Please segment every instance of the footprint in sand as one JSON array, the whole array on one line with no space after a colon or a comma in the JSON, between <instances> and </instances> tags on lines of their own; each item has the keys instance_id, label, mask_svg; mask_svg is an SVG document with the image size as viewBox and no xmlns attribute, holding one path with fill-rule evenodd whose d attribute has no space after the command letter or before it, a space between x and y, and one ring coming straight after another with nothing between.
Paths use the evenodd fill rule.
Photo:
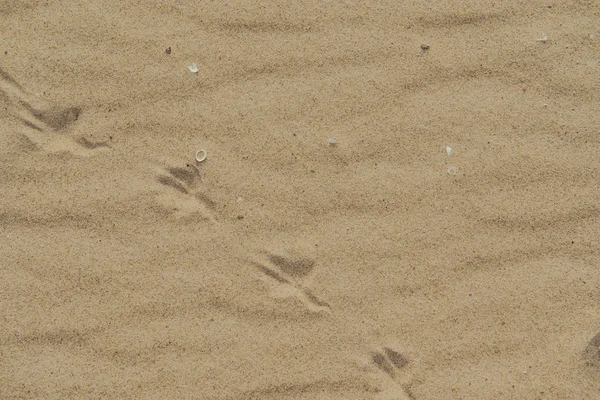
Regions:
<instances>
[{"instance_id":1,"label":"footprint in sand","mask_svg":"<svg viewBox=\"0 0 600 400\"><path fill-rule=\"evenodd\" d=\"M97 143L92 142L83 137L75 139L58 134L67 132L81 116L81 109L77 107L63 107L52 103L29 93L6 72L0 69L0 104L4 106L2 111L6 111L20 122L26 129L22 134L32 149L41 148L50 152L70 152L77 155L90 155L100 149L109 147L105 142Z\"/></svg>"},{"instance_id":2,"label":"footprint in sand","mask_svg":"<svg viewBox=\"0 0 600 400\"><path fill-rule=\"evenodd\" d=\"M408 384L403 382L401 379L399 371L408 364L408 359L400 353L388 347L385 347L378 351L370 352L371 364L375 366L379 372L377 380L381 382L382 389L377 398L383 400L407 400L414 399L408 388Z\"/></svg>"},{"instance_id":3,"label":"footprint in sand","mask_svg":"<svg viewBox=\"0 0 600 400\"><path fill-rule=\"evenodd\" d=\"M596 334L588 343L583 353L583 358L586 364L593 367L600 368L600 333Z\"/></svg>"},{"instance_id":4,"label":"footprint in sand","mask_svg":"<svg viewBox=\"0 0 600 400\"><path fill-rule=\"evenodd\" d=\"M185 215L200 214L203 219L212 221L216 221L216 204L209 198L201 192L200 187L201 180L200 171L194 164L189 163L182 167L172 167L162 168L158 171L157 182L161 184L166 190L162 190L159 196L159 200L167 211L180 216Z\"/></svg>"},{"instance_id":5,"label":"footprint in sand","mask_svg":"<svg viewBox=\"0 0 600 400\"><path fill-rule=\"evenodd\" d=\"M331 306L313 294L308 287L313 276L316 263L315 260L305 255L298 251L290 250L277 254L264 250L260 252L261 254L261 261L250 261L256 268L264 274L264 278L272 285L273 291L273 295L277 297L296 297L301 300L310 311L317 312L329 312Z\"/></svg>"}]
</instances>

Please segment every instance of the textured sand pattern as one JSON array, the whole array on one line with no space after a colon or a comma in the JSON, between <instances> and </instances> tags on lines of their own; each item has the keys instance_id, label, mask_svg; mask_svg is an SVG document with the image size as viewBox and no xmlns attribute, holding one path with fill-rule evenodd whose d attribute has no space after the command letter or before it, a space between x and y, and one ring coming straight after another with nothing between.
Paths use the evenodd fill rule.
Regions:
<instances>
[{"instance_id":1,"label":"textured sand pattern","mask_svg":"<svg viewBox=\"0 0 600 400\"><path fill-rule=\"evenodd\" d=\"M207 2L11 0L0 6L0 399L319 399L600 399L600 180L600 8L597 1L451 1L435 2L332 0ZM194 154L206 148L207 160L197 164ZM197 62L198 74L186 69Z\"/></svg>"}]
</instances>

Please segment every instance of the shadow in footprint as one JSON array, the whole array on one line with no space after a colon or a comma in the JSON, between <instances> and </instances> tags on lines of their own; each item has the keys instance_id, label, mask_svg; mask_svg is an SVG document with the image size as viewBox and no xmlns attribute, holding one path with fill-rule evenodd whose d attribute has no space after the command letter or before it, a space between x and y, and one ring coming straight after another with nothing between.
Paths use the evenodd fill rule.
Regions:
<instances>
[{"instance_id":1,"label":"shadow in footprint","mask_svg":"<svg viewBox=\"0 0 600 400\"><path fill-rule=\"evenodd\" d=\"M371 353L371 359L377 368L388 376L386 387L381 394L381 398L386 399L414 399L407 385L402 385L398 379L398 371L408 364L408 359L398 352L388 347L384 347L382 351L376 351Z\"/></svg>"},{"instance_id":2,"label":"shadow in footprint","mask_svg":"<svg viewBox=\"0 0 600 400\"><path fill-rule=\"evenodd\" d=\"M395 375L395 370L401 368L407 364L408 360L403 356L399 353L391 349L386 347L383 354L379 352L372 353L372 360L381 370L385 372L392 377L396 376Z\"/></svg>"},{"instance_id":3,"label":"shadow in footprint","mask_svg":"<svg viewBox=\"0 0 600 400\"><path fill-rule=\"evenodd\" d=\"M306 258L302 258L292 259L277 255L269 255L269 259L273 264L277 266L285 273L291 276L296 277L304 277L308 275L313 269L315 265L315 261L311 259Z\"/></svg>"},{"instance_id":4,"label":"shadow in footprint","mask_svg":"<svg viewBox=\"0 0 600 400\"><path fill-rule=\"evenodd\" d=\"M94 143L84 138L73 141L69 138L58 136L53 136L40 135L40 133L60 133L66 131L80 118L82 111L80 107L69 107L57 105L29 93L6 72L0 69L0 102L5 103L5 109L25 126L35 131L25 134L31 141L44 148L51 151L69 151L79 154L87 154L91 151L104 147L110 147L105 143Z\"/></svg>"},{"instance_id":5,"label":"shadow in footprint","mask_svg":"<svg viewBox=\"0 0 600 400\"><path fill-rule=\"evenodd\" d=\"M583 358L586 363L590 366L596 367L600 367L600 333L596 334L588 343L583 353Z\"/></svg>"},{"instance_id":6,"label":"shadow in footprint","mask_svg":"<svg viewBox=\"0 0 600 400\"><path fill-rule=\"evenodd\" d=\"M54 104L37 96L30 94L6 72L0 69L0 98L12 108L12 113L26 125L40 131L61 131L66 129L80 118L81 110L79 107L65 107Z\"/></svg>"},{"instance_id":7,"label":"shadow in footprint","mask_svg":"<svg viewBox=\"0 0 600 400\"><path fill-rule=\"evenodd\" d=\"M157 176L157 181L164 186L175 190L186 197L173 198L171 195L166 201L166 205L171 209L177 211L182 211L187 214L199 212L207 219L211 220L215 220L215 216L216 204L205 195L198 190L199 183L201 182L200 171L194 164L187 164L186 168L174 167L165 168L162 173Z\"/></svg>"},{"instance_id":8,"label":"shadow in footprint","mask_svg":"<svg viewBox=\"0 0 600 400\"><path fill-rule=\"evenodd\" d=\"M110 147L107 143L106 141L102 142L93 142L83 137L81 137L75 141L82 146L87 149L92 150L100 148L108 148Z\"/></svg>"},{"instance_id":9,"label":"shadow in footprint","mask_svg":"<svg viewBox=\"0 0 600 400\"><path fill-rule=\"evenodd\" d=\"M159 176L157 179L158 182L166 186L168 186L175 189L180 192L184 194L188 194L189 193L185 186L177 180L172 177L168 176Z\"/></svg>"},{"instance_id":10,"label":"shadow in footprint","mask_svg":"<svg viewBox=\"0 0 600 400\"><path fill-rule=\"evenodd\" d=\"M21 106L28 111L36 119L52 130L59 131L63 130L67 128L76 121L77 121L81 113L81 109L77 107L65 108L57 106L49 105L47 109L37 109L33 107L28 103L24 101L20 101ZM30 123L32 121L25 121Z\"/></svg>"},{"instance_id":11,"label":"shadow in footprint","mask_svg":"<svg viewBox=\"0 0 600 400\"><path fill-rule=\"evenodd\" d=\"M198 168L190 164L189 163L187 169L178 167L168 168L167 171L175 178L183 182L189 186L193 186L196 180L200 181L200 172Z\"/></svg>"},{"instance_id":12,"label":"shadow in footprint","mask_svg":"<svg viewBox=\"0 0 600 400\"><path fill-rule=\"evenodd\" d=\"M286 296L295 296L301 299L311 311L329 311L331 307L328 303L320 299L307 288L304 280L314 269L316 262L308 257L296 256L285 256L273 254L265 251L268 261L264 262L259 262L251 261L251 263L267 277L273 280L278 287L278 291L282 293Z\"/></svg>"}]
</instances>

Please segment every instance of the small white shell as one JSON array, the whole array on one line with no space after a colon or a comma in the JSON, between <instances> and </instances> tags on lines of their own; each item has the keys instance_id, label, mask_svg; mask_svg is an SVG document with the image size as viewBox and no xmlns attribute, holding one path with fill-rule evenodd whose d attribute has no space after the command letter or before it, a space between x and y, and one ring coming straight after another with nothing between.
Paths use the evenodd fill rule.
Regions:
<instances>
[{"instance_id":1,"label":"small white shell","mask_svg":"<svg viewBox=\"0 0 600 400\"><path fill-rule=\"evenodd\" d=\"M207 158L207 154L206 150L202 149L198 151L197 151L195 155L196 160L197 162L201 162L205 160Z\"/></svg>"},{"instance_id":2,"label":"small white shell","mask_svg":"<svg viewBox=\"0 0 600 400\"><path fill-rule=\"evenodd\" d=\"M331 145L335 145L337 142L334 138L330 138L328 141L329 144Z\"/></svg>"},{"instance_id":3,"label":"small white shell","mask_svg":"<svg viewBox=\"0 0 600 400\"><path fill-rule=\"evenodd\" d=\"M453 167L448 168L447 173L452 175L456 175L457 171L457 168L453 166Z\"/></svg>"},{"instance_id":4,"label":"small white shell","mask_svg":"<svg viewBox=\"0 0 600 400\"><path fill-rule=\"evenodd\" d=\"M187 67L190 72L194 73L198 73L198 67L197 63L193 63L193 64Z\"/></svg>"},{"instance_id":5,"label":"small white shell","mask_svg":"<svg viewBox=\"0 0 600 400\"><path fill-rule=\"evenodd\" d=\"M446 146L446 151L448 156L451 156L452 152L452 148L448 146Z\"/></svg>"}]
</instances>

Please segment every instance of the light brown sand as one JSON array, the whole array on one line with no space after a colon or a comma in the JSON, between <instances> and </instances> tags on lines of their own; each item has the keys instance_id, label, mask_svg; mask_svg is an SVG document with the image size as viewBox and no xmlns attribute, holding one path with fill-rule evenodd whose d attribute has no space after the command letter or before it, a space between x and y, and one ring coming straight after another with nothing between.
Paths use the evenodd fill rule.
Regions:
<instances>
[{"instance_id":1,"label":"light brown sand","mask_svg":"<svg viewBox=\"0 0 600 400\"><path fill-rule=\"evenodd\" d=\"M5 399L546 399L600 399L600 308L600 152L600 8L596 1L452 1L434 2L334 0L209 2L11 0L0 2L0 398ZM208 160L196 164L194 153L207 148ZM186 70L193 61L199 64L198 75Z\"/></svg>"}]
</instances>

